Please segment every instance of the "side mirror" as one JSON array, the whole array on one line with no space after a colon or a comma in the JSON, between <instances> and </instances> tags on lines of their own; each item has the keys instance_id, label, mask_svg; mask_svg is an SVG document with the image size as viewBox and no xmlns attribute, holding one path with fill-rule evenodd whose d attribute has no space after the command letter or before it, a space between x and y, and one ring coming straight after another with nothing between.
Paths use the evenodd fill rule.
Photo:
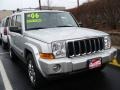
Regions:
<instances>
[{"instance_id":1,"label":"side mirror","mask_svg":"<svg viewBox=\"0 0 120 90\"><path fill-rule=\"evenodd\" d=\"M83 27L83 24L80 22L78 23L80 27Z\"/></svg>"},{"instance_id":2,"label":"side mirror","mask_svg":"<svg viewBox=\"0 0 120 90\"><path fill-rule=\"evenodd\" d=\"M11 26L13 27L9 27L10 32L14 32L22 34L21 33L22 30L21 27Z\"/></svg>"}]
</instances>

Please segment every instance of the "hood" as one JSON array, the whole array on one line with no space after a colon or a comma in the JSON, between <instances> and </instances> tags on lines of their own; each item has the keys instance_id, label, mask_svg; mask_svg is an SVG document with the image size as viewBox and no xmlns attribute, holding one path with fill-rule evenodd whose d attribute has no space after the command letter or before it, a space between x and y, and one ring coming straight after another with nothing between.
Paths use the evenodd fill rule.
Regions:
<instances>
[{"instance_id":1,"label":"hood","mask_svg":"<svg viewBox=\"0 0 120 90\"><path fill-rule=\"evenodd\" d=\"M29 37L39 40L49 43L54 42L52 41L65 40L69 40L82 38L97 37L107 35L109 35L103 32L91 29L78 27L61 27L59 28L54 28L44 29L34 30L26 31L24 35L28 37Z\"/></svg>"}]
</instances>

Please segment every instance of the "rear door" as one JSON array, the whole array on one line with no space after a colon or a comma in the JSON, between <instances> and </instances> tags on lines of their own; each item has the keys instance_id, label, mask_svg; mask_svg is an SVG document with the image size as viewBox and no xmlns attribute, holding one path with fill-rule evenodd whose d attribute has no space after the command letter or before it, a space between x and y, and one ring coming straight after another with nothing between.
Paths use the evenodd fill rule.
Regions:
<instances>
[{"instance_id":1,"label":"rear door","mask_svg":"<svg viewBox=\"0 0 120 90\"><path fill-rule=\"evenodd\" d=\"M4 24L2 32L2 39L6 44L8 41L8 35L10 23L10 17L8 17L4 19Z\"/></svg>"},{"instance_id":2,"label":"rear door","mask_svg":"<svg viewBox=\"0 0 120 90\"><path fill-rule=\"evenodd\" d=\"M15 26L19 28L21 31L20 32L16 32L15 40L15 44L18 50L19 50L19 53L22 57L23 53L23 49L24 41L23 33L22 30L23 32L22 25L22 16L20 15L16 15Z\"/></svg>"},{"instance_id":3,"label":"rear door","mask_svg":"<svg viewBox=\"0 0 120 90\"><path fill-rule=\"evenodd\" d=\"M16 33L12 31L10 31L10 35L12 42L11 40L12 44L11 42L12 46L17 47L15 45L15 41ZM11 19L11 21L10 26L13 27L15 26L15 22L16 16L12 16Z\"/></svg>"}]
</instances>

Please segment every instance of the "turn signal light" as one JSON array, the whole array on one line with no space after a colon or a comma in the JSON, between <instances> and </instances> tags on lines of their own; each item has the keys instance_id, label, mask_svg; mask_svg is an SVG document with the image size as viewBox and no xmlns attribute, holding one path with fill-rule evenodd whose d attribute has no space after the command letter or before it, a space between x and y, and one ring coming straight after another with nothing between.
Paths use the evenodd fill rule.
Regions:
<instances>
[{"instance_id":1,"label":"turn signal light","mask_svg":"<svg viewBox=\"0 0 120 90\"><path fill-rule=\"evenodd\" d=\"M41 53L40 56L40 58L44 59L48 59L51 60L55 58L53 54L51 53Z\"/></svg>"}]
</instances>

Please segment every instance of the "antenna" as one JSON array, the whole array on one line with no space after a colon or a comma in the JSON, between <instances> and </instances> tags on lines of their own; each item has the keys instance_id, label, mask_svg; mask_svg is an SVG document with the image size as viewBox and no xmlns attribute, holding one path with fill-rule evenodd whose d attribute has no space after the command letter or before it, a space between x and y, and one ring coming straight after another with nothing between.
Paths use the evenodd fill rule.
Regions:
<instances>
[{"instance_id":1,"label":"antenna","mask_svg":"<svg viewBox=\"0 0 120 90\"><path fill-rule=\"evenodd\" d=\"M77 7L79 7L79 0L77 0Z\"/></svg>"},{"instance_id":2,"label":"antenna","mask_svg":"<svg viewBox=\"0 0 120 90\"><path fill-rule=\"evenodd\" d=\"M42 9L41 6L41 0L39 0L39 9L41 10Z\"/></svg>"}]
</instances>

